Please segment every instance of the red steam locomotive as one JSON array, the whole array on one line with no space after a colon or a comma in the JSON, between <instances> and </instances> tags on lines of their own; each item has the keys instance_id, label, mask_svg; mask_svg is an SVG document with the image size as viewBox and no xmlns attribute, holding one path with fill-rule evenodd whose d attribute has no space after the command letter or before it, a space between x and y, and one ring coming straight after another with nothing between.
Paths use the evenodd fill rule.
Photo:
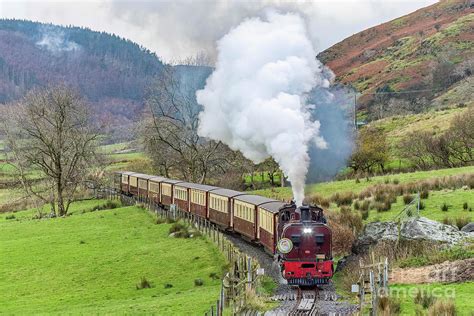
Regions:
<instances>
[{"instance_id":1,"label":"red steam locomotive","mask_svg":"<svg viewBox=\"0 0 474 316\"><path fill-rule=\"evenodd\" d=\"M314 286L320 284L327 284L334 272L334 267L332 258L331 247L332 240L331 231L327 225L321 208L314 206L302 206L297 208L293 203L280 209L279 213L278 238L277 248L283 277L287 280L289 285L308 286Z\"/></svg>"}]
</instances>

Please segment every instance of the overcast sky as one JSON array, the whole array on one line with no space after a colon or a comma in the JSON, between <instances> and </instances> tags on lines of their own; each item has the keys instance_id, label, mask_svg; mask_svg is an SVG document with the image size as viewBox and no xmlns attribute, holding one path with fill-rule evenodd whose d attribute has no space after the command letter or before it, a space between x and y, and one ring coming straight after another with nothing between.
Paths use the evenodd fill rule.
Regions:
<instances>
[{"instance_id":1,"label":"overcast sky","mask_svg":"<svg viewBox=\"0 0 474 316\"><path fill-rule=\"evenodd\" d=\"M90 0L55 0L0 0L0 18L10 18L25 19L64 25L84 26L99 31L106 31L134 41L155 52L166 61L175 60L203 52L215 56L215 42L244 19L250 17L259 15L269 8L300 13L306 20L311 38L317 51L321 51L346 37L372 26L391 20L436 2L435 0L324 0L302 1L256 0L157 0L153 1L113 0L96 1Z\"/></svg>"}]
</instances>

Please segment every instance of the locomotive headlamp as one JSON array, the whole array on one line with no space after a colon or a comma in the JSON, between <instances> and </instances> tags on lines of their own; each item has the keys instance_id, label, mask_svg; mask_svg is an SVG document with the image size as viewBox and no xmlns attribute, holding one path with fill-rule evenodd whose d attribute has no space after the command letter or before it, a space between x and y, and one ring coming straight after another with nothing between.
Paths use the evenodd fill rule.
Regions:
<instances>
[{"instance_id":1,"label":"locomotive headlamp","mask_svg":"<svg viewBox=\"0 0 474 316\"><path fill-rule=\"evenodd\" d=\"M312 229L310 228L304 228L303 231L304 234L308 234L312 233Z\"/></svg>"}]
</instances>

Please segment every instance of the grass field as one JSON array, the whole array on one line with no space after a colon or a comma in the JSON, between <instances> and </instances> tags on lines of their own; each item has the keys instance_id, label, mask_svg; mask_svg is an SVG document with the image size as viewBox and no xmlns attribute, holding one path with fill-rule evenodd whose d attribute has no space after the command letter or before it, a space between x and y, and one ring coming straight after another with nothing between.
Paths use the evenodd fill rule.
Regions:
<instances>
[{"instance_id":1,"label":"grass field","mask_svg":"<svg viewBox=\"0 0 474 316\"><path fill-rule=\"evenodd\" d=\"M437 283L422 285L391 285L390 290L391 296L397 297L400 299L401 307L401 315L415 315L416 304L414 302L414 297L419 289L424 293L429 293L440 299L454 300L458 316L471 316L474 311L474 300L472 300L472 293L474 293L474 282L464 282L466 283L444 284Z\"/></svg>"},{"instance_id":2,"label":"grass field","mask_svg":"<svg viewBox=\"0 0 474 316\"><path fill-rule=\"evenodd\" d=\"M426 217L434 220L441 221L447 217L452 220L461 217L467 217L474 220L474 211L471 212L463 209L463 205L466 201L469 206L474 210L474 190L465 190L459 189L457 190L453 190L431 191L429 198L421 201L426 205L424 209L420 211L420 216ZM380 221L390 221L400 212L405 208L402 197L398 197L396 203L394 203L389 211L382 212L378 212L375 210L370 210L368 221L370 222L375 220ZM442 211L441 207L445 202L448 206L448 211Z\"/></svg>"},{"instance_id":3,"label":"grass field","mask_svg":"<svg viewBox=\"0 0 474 316\"><path fill-rule=\"evenodd\" d=\"M124 207L111 210L81 213L81 209L90 209L91 202L77 204L71 217L42 220L26 220L28 216L21 217L21 212L14 213L22 220L1 220L0 225L0 235L2 254L0 258L0 314L148 314L171 315L202 315L218 296L221 281L210 278L211 273L221 274L224 260L216 248L204 239L176 239L167 237L170 224L156 225L152 217L147 211L134 207ZM150 281L153 288L136 290L136 286L143 276ZM194 286L194 279L204 279L204 286Z\"/></svg>"},{"instance_id":4,"label":"grass field","mask_svg":"<svg viewBox=\"0 0 474 316\"><path fill-rule=\"evenodd\" d=\"M467 166L469 167L454 168L415 172L411 173L403 173L384 176L371 177L369 182L362 178L358 184L355 180L347 180L327 182L309 185L306 188L306 195L316 193L324 197L328 197L337 192L342 192L351 191L355 193L358 193L367 188L374 185L385 183L385 181L393 182L395 180L399 181L399 183L407 183L434 178L462 174L474 172L474 166ZM252 193L284 200L288 200L292 198L291 187L280 188L276 188L252 191Z\"/></svg>"}]
</instances>

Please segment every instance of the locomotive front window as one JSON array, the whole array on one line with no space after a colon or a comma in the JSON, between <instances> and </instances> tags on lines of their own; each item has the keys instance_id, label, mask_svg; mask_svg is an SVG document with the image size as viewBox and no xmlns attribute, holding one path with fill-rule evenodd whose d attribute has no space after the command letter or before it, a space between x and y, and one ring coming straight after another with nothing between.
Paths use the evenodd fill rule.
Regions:
<instances>
[{"instance_id":1,"label":"locomotive front window","mask_svg":"<svg viewBox=\"0 0 474 316\"><path fill-rule=\"evenodd\" d=\"M315 235L316 244L319 245L325 244L324 243L324 235L322 234L319 234Z\"/></svg>"},{"instance_id":2,"label":"locomotive front window","mask_svg":"<svg viewBox=\"0 0 474 316\"><path fill-rule=\"evenodd\" d=\"M291 240L295 247L299 247L300 242L301 238L301 235L291 235Z\"/></svg>"}]
</instances>

